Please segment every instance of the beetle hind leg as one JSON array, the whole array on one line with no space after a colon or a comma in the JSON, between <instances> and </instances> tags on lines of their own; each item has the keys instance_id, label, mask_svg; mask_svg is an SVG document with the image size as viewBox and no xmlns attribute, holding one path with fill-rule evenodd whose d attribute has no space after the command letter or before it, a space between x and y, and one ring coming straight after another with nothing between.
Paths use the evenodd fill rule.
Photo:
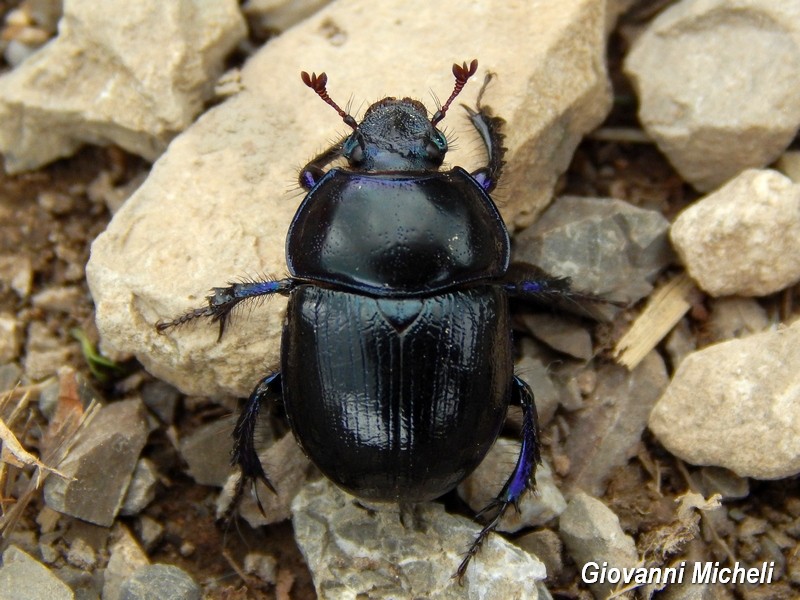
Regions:
<instances>
[{"instance_id":1,"label":"beetle hind leg","mask_svg":"<svg viewBox=\"0 0 800 600\"><path fill-rule=\"evenodd\" d=\"M241 469L241 476L234 494L233 506L242 494L245 486L249 482L262 481L272 492L276 491L266 474L257 453L255 445L255 429L261 407L267 401L279 399L282 393L281 372L274 372L261 380L250 395L238 419L233 432L234 443L231 455L231 463ZM260 502L257 497L259 508L264 512Z\"/></svg>"},{"instance_id":2,"label":"beetle hind leg","mask_svg":"<svg viewBox=\"0 0 800 600\"><path fill-rule=\"evenodd\" d=\"M512 402L521 404L523 411L522 446L515 468L496 498L475 516L493 513L492 519L479 533L467 551L454 576L460 581L463 577L471 559L475 556L490 533L495 531L507 509L512 506L519 511L519 500L526 490L534 488L534 478L536 465L541 462L538 420L532 392L528 384L515 375L512 382Z\"/></svg>"}]
</instances>

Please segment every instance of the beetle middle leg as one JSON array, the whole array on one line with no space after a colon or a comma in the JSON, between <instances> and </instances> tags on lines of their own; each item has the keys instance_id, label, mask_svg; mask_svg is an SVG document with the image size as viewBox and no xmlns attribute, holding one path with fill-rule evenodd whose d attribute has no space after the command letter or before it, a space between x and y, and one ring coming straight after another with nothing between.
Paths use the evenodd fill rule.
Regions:
<instances>
[{"instance_id":1,"label":"beetle middle leg","mask_svg":"<svg viewBox=\"0 0 800 600\"><path fill-rule=\"evenodd\" d=\"M492 519L478 534L468 550L454 575L459 581L463 578L470 561L477 553L488 535L495 530L507 509L512 505L519 511L519 500L525 491L534 488L534 477L536 465L541 463L539 425L533 394L527 383L515 375L512 381L512 403L521 405L523 410L522 447L514 470L496 498L480 511L477 516L490 512L494 512Z\"/></svg>"},{"instance_id":2,"label":"beetle middle leg","mask_svg":"<svg viewBox=\"0 0 800 600\"><path fill-rule=\"evenodd\" d=\"M603 319L591 307L598 304L608 304L620 307L625 307L626 303L612 300L589 293L577 291L572 288L570 278L552 276L538 267L524 263L512 263L504 277L503 287L511 298L517 299L532 304L548 308L557 307L584 316Z\"/></svg>"},{"instance_id":3,"label":"beetle middle leg","mask_svg":"<svg viewBox=\"0 0 800 600\"><path fill-rule=\"evenodd\" d=\"M298 281L292 278L280 279L282 280L247 281L232 283L227 287L217 287L212 289L213 293L206 298L208 305L190 311L169 321L161 321L156 324L157 331L161 333L170 328L182 325L198 318L208 318L213 322L219 323L219 333L218 340L222 338L226 325L234 308L243 302L277 293L283 295L287 295L298 285Z\"/></svg>"}]
</instances>

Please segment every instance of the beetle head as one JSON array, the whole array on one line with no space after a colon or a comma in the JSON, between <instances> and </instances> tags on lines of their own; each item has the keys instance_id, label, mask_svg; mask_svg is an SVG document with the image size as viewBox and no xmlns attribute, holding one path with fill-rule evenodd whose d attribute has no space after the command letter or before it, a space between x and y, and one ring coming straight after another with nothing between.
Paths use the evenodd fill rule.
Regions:
<instances>
[{"instance_id":1,"label":"beetle head","mask_svg":"<svg viewBox=\"0 0 800 600\"><path fill-rule=\"evenodd\" d=\"M342 154L353 168L369 171L435 170L441 165L448 147L444 134L435 125L443 119L451 103L477 69L477 60L473 60L469 65L465 61L462 65L454 64L453 71L456 81L453 92L443 106L439 108L429 121L427 111L421 102L408 98L399 99L388 97L368 107L361 124L342 109L330 98L326 89L327 77L324 72L319 75L302 72L301 76L305 84L313 89L323 100L334 108L346 124L353 128L353 132L342 144Z\"/></svg>"},{"instance_id":2,"label":"beetle head","mask_svg":"<svg viewBox=\"0 0 800 600\"><path fill-rule=\"evenodd\" d=\"M386 98L369 107L361 122L343 144L342 153L352 167L369 171L386 170L424 170L437 169L442 163L448 147L444 134L429 122L425 107L418 101L407 98L400 99Z\"/></svg>"}]
</instances>

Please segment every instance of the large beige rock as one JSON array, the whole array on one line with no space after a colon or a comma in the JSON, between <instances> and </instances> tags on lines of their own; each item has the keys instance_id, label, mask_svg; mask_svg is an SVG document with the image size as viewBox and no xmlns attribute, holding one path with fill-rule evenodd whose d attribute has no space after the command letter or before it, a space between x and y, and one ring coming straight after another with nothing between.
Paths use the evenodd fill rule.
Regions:
<instances>
[{"instance_id":1,"label":"large beige rock","mask_svg":"<svg viewBox=\"0 0 800 600\"><path fill-rule=\"evenodd\" d=\"M714 296L734 295L751 296L765 296L790 286L800 280L800 186L778 172L769 170L747 170L717 191L699 200L680 214L671 227L670 234L674 246L692 278L707 292Z\"/></svg>"},{"instance_id":2,"label":"large beige rock","mask_svg":"<svg viewBox=\"0 0 800 600\"><path fill-rule=\"evenodd\" d=\"M487 90L483 101L506 120L507 169L497 195L508 223L527 223L545 206L581 135L601 122L609 107L609 90L604 63L604 5L593 0L543 0L532 4L495 1L485 3L398 1L367 4L354 0L341 0L270 42L241 69L242 92L210 111L175 141L155 166L148 180L115 216L107 231L96 240L87 270L105 351L113 355L135 354L150 371L190 393L247 395L261 375L278 364L280 331L285 303L280 297L234 321L219 344L216 329L201 323L157 335L153 324L201 304L209 288L245 276L286 274L284 243L287 229L302 197L295 183L300 165L348 130L335 113L300 82L299 71L327 71L329 93L344 106L350 97L357 119L368 104L388 95L417 97L431 107L430 89L444 100L452 89L451 63L478 57L480 69L459 100L473 105L485 73L490 70L498 74ZM459 139L459 149L448 155L448 163L474 170L483 162L484 152L459 107L455 106L441 125Z\"/></svg>"},{"instance_id":3,"label":"large beige rock","mask_svg":"<svg viewBox=\"0 0 800 600\"><path fill-rule=\"evenodd\" d=\"M793 326L720 343L690 354L681 363L670 384L650 415L649 427L662 444L672 453L691 464L720 466L731 470L740 476L761 479L775 479L797 475L800 469L800 374L800 321Z\"/></svg>"},{"instance_id":4,"label":"large beige rock","mask_svg":"<svg viewBox=\"0 0 800 600\"><path fill-rule=\"evenodd\" d=\"M776 160L793 139L800 124L800 103L796 102L800 91L800 3L769 0L684 0L665 9L637 41L626 59L625 68L636 89L640 104L639 117L644 127L683 177L701 191L710 191L748 168L763 167Z\"/></svg>"},{"instance_id":5,"label":"large beige rock","mask_svg":"<svg viewBox=\"0 0 800 600\"><path fill-rule=\"evenodd\" d=\"M56 159L70 155L85 143L118 145L149 160L155 160L165 149L170 140L189 125L212 95L214 82L222 71L224 58L246 34L245 25L235 0L180 0L168 2L157 0L102 0L66 0L57 38L0 79L0 153L4 154L6 171L13 172L34 169Z\"/></svg>"}]
</instances>

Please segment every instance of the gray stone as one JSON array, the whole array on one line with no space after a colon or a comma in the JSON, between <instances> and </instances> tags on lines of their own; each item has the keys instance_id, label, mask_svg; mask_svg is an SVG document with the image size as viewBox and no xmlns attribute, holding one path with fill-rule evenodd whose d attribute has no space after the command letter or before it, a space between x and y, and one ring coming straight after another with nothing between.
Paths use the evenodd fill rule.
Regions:
<instances>
[{"instance_id":1,"label":"gray stone","mask_svg":"<svg viewBox=\"0 0 800 600\"><path fill-rule=\"evenodd\" d=\"M57 370L63 365L69 364L71 351L56 334L51 331L43 321L32 321L28 326L24 357L24 367L27 378L32 381L39 381L56 374Z\"/></svg>"},{"instance_id":2,"label":"gray stone","mask_svg":"<svg viewBox=\"0 0 800 600\"><path fill-rule=\"evenodd\" d=\"M285 520L291 516L290 506L296 495L307 482L311 464L302 451L291 433L289 432L258 455L263 466L277 493L272 492L259 482L254 493L245 494L238 504L238 512L252 527L256 527ZM231 500L231 493L240 474L235 473L228 481L218 503L218 517L225 513ZM260 507L256 497L256 492L260 501Z\"/></svg>"},{"instance_id":3,"label":"gray stone","mask_svg":"<svg viewBox=\"0 0 800 600\"><path fill-rule=\"evenodd\" d=\"M149 410L155 413L162 422L168 425L172 425L174 418L177 405L180 398L180 393L172 386L164 382L157 380L146 382L142 387L141 395L142 400Z\"/></svg>"},{"instance_id":4,"label":"gray stone","mask_svg":"<svg viewBox=\"0 0 800 600\"><path fill-rule=\"evenodd\" d=\"M557 533L550 529L540 529L542 530L533 531L515 539L516 544L538 558L545 564L547 571L547 576L550 581L558 580L563 569L563 560L562 555L563 545Z\"/></svg>"},{"instance_id":5,"label":"gray stone","mask_svg":"<svg viewBox=\"0 0 800 600\"><path fill-rule=\"evenodd\" d=\"M65 4L58 38L37 52L16 69L0 78L0 150L4 155L7 172L35 169L53 160L70 155L84 143L114 144L152 161L163 152L173 136L190 124L211 96L214 80L222 71L224 58L245 35L245 25L236 2L231 0L210 3L193 0L166 3L155 0L142 0L134 5L120 0L109 0L99 4L88 0L71 0Z\"/></svg>"},{"instance_id":6,"label":"gray stone","mask_svg":"<svg viewBox=\"0 0 800 600\"><path fill-rule=\"evenodd\" d=\"M122 583L140 568L149 564L147 556L125 525L116 524L114 530L115 539L110 546L108 563L104 573L104 581L102 593L103 600L120 600Z\"/></svg>"},{"instance_id":7,"label":"gray stone","mask_svg":"<svg viewBox=\"0 0 800 600\"><path fill-rule=\"evenodd\" d=\"M394 0L372 4L367 12L361 0L344 0L331 4L267 44L241 70L242 91L206 113L197 123L174 141L143 184L114 217L107 230L94 243L86 273L95 303L104 352L114 358L135 354L150 372L188 393L247 395L268 367L277 365L285 302L282 298L271 299L267 308L246 314L247 325L233 323L219 344L216 329L201 323L158 335L153 324L204 303L208 289L240 276L285 272L285 235L301 198L286 182L296 181L297 168L343 128L335 114L298 80L299 70L328 70L330 93L342 103L356 93L354 106L392 94L426 99L433 88L441 96L453 89L450 61L470 59L480 47L481 68L459 99L473 105L486 71L500 74L485 91L484 102L507 120L504 144L509 150L499 198L509 226L529 224L550 200L558 176L567 168L578 140L606 116L610 99L605 67L605 4L594 0L543 0L535 7L495 0L483 6L449 0L434 4L420 0ZM448 164L479 168L483 155L466 142L447 156ZM454 110L444 123L458 138L478 141L467 121ZM397 61L398 47L415 60ZM375 44L376 24L380 24L380 44ZM504 44L497 44L497 31L503 31ZM492 14L492 28L486 28L486 14Z\"/></svg>"},{"instance_id":8,"label":"gray stone","mask_svg":"<svg viewBox=\"0 0 800 600\"><path fill-rule=\"evenodd\" d=\"M513 470L520 452L521 442L499 438L477 469L458 486L458 493L476 513L488 506L497 496ZM535 492L527 492L521 498L519 503L520 511L508 510L501 520L497 530L506 532L515 532L527 527L545 524L560 515L566 507L566 501L553 480L552 469L544 462L536 468L535 485Z\"/></svg>"},{"instance_id":9,"label":"gray stone","mask_svg":"<svg viewBox=\"0 0 800 600\"><path fill-rule=\"evenodd\" d=\"M177 566L162 564L142 566L121 584L119 600L161 600L167 598L171 600L200 600L202 595L201 589L191 576Z\"/></svg>"},{"instance_id":10,"label":"gray stone","mask_svg":"<svg viewBox=\"0 0 800 600\"><path fill-rule=\"evenodd\" d=\"M84 570L90 570L97 564L97 554L91 546L81 539L76 539L69 546L66 556L67 561L74 566Z\"/></svg>"},{"instance_id":11,"label":"gray stone","mask_svg":"<svg viewBox=\"0 0 800 600\"><path fill-rule=\"evenodd\" d=\"M101 404L105 404L104 398L82 374L67 366L58 367L57 376L42 382L38 403L39 409L48 420L52 420L58 411L59 400L63 395L72 398L77 398L84 410L88 408L93 401Z\"/></svg>"},{"instance_id":12,"label":"gray stone","mask_svg":"<svg viewBox=\"0 0 800 600\"><path fill-rule=\"evenodd\" d=\"M571 277L576 289L616 300L633 302L647 296L653 289L652 282L661 269L668 265L673 258L667 238L668 222L659 212L635 207L621 200L605 198L586 198L567 196L557 198L536 223L519 234L516 241L515 259L536 265L551 275Z\"/></svg>"},{"instance_id":13,"label":"gray stone","mask_svg":"<svg viewBox=\"0 0 800 600\"><path fill-rule=\"evenodd\" d=\"M714 494L719 494L723 500L739 499L747 497L750 491L748 479L739 476L727 469L716 467L705 467L699 470L698 478L701 491L705 497L710 497Z\"/></svg>"},{"instance_id":14,"label":"gray stone","mask_svg":"<svg viewBox=\"0 0 800 600\"><path fill-rule=\"evenodd\" d=\"M75 597L73 591L46 567L24 552L14 546L9 546L3 554L3 564L0 568L0 600L71 600Z\"/></svg>"},{"instance_id":15,"label":"gray stone","mask_svg":"<svg viewBox=\"0 0 800 600\"><path fill-rule=\"evenodd\" d=\"M233 419L222 419L200 426L188 436L181 440L180 447L181 455L188 465L188 472L197 483L204 485L222 487L233 471L230 461L229 450L231 446L234 423Z\"/></svg>"},{"instance_id":16,"label":"gray stone","mask_svg":"<svg viewBox=\"0 0 800 600\"><path fill-rule=\"evenodd\" d=\"M158 482L158 472L154 463L146 458L141 458L137 463L121 508L119 513L126 516L138 514L148 506L155 499L156 486Z\"/></svg>"},{"instance_id":17,"label":"gray stone","mask_svg":"<svg viewBox=\"0 0 800 600\"><path fill-rule=\"evenodd\" d=\"M767 0L686 0L674 4L660 14L634 45L626 58L625 67L639 98L639 118L646 130L684 178L701 191L712 190L747 168L765 166L777 159L793 139L800 124L800 105L796 101L800 76L800 7L796 3Z\"/></svg>"},{"instance_id":18,"label":"gray stone","mask_svg":"<svg viewBox=\"0 0 800 600\"><path fill-rule=\"evenodd\" d=\"M755 299L736 297L721 297L713 300L710 304L710 314L707 326L712 341L724 341L730 339L739 338L761 332L769 327L770 321L764 308Z\"/></svg>"},{"instance_id":19,"label":"gray stone","mask_svg":"<svg viewBox=\"0 0 800 600\"><path fill-rule=\"evenodd\" d=\"M467 599L526 599L535 600L538 596L535 582L545 578L544 565L519 548L492 534L468 568L461 586L451 576L460 562L463 553L479 530L480 526L464 518L446 514L441 504L421 503L401 511L394 505L365 508L325 479L305 486L292 505L294 532L312 573L319 600L338 600L345 597L368 597L373 600L424 597L432 600Z\"/></svg>"},{"instance_id":20,"label":"gray stone","mask_svg":"<svg viewBox=\"0 0 800 600\"><path fill-rule=\"evenodd\" d=\"M151 551L162 538L165 529L163 525L154 519L146 515L140 515L136 525L136 531L142 545L147 552Z\"/></svg>"},{"instance_id":21,"label":"gray stone","mask_svg":"<svg viewBox=\"0 0 800 600\"><path fill-rule=\"evenodd\" d=\"M250 552L244 557L243 568L244 572L250 574L255 575L263 582L274 585L277 580L277 561L274 556L257 552Z\"/></svg>"},{"instance_id":22,"label":"gray stone","mask_svg":"<svg viewBox=\"0 0 800 600\"><path fill-rule=\"evenodd\" d=\"M19 365L13 362L0 365L0 393L10 390L19 383L20 383L23 376L23 372Z\"/></svg>"},{"instance_id":23,"label":"gray stone","mask_svg":"<svg viewBox=\"0 0 800 600\"><path fill-rule=\"evenodd\" d=\"M92 571L88 571L83 568L66 564L55 570L58 577L66 584L70 587L74 594L75 600L101 600L100 596L102 588L102 572L96 570Z\"/></svg>"},{"instance_id":24,"label":"gray stone","mask_svg":"<svg viewBox=\"0 0 800 600\"><path fill-rule=\"evenodd\" d=\"M671 453L692 464L722 466L741 476L762 479L776 479L796 475L800 470L800 404L797 400L800 389L800 320L791 326L713 345L693 353L682 362L671 382L650 415L649 426L657 438Z\"/></svg>"},{"instance_id":25,"label":"gray stone","mask_svg":"<svg viewBox=\"0 0 800 600\"><path fill-rule=\"evenodd\" d=\"M16 318L11 313L0 313L0 363L7 363L17 359L19 355L22 343L22 332Z\"/></svg>"},{"instance_id":26,"label":"gray stone","mask_svg":"<svg viewBox=\"0 0 800 600\"><path fill-rule=\"evenodd\" d=\"M147 439L147 425L143 406L139 400L128 400L113 403L101 408L89 426L83 429L65 459L59 463L58 469L70 479L50 477L45 481L44 492L46 505L55 510L105 527L110 526L121 507L141 451Z\"/></svg>"},{"instance_id":27,"label":"gray stone","mask_svg":"<svg viewBox=\"0 0 800 600\"><path fill-rule=\"evenodd\" d=\"M247 0L242 7L243 12L254 29L265 34L285 31L299 22L307 18L332 0ZM338 43L336 36L330 41L334 45L339 45L346 39L346 35L343 31L340 35L342 39Z\"/></svg>"},{"instance_id":28,"label":"gray stone","mask_svg":"<svg viewBox=\"0 0 800 600\"><path fill-rule=\"evenodd\" d=\"M697 338L690 325L688 319L682 318L667 337L664 347L669 356L673 372L683 360L683 359L697 349Z\"/></svg>"},{"instance_id":29,"label":"gray stone","mask_svg":"<svg viewBox=\"0 0 800 600\"><path fill-rule=\"evenodd\" d=\"M626 464L630 458L636 454L652 408L670 382L663 361L657 352L653 351L631 372L617 365L602 365L597 372L598 382L595 390L586 402L583 410L576 414L564 450L570 461L571 469L565 483L570 490L579 489L597 496L602 495L613 470Z\"/></svg>"},{"instance_id":30,"label":"gray stone","mask_svg":"<svg viewBox=\"0 0 800 600\"><path fill-rule=\"evenodd\" d=\"M587 360L593 356L593 347L590 333L585 328L575 321L563 316L551 313L541 313L537 314L530 314L523 316L523 320L530 333L553 349L580 359Z\"/></svg>"},{"instance_id":31,"label":"gray stone","mask_svg":"<svg viewBox=\"0 0 800 600\"><path fill-rule=\"evenodd\" d=\"M618 517L602 502L586 494L578 493L570 501L566 509L562 514L559 521L561 537L565 544L569 554L580 568L591 562L601 565L606 562L609 567L624 568L632 568L638 564L638 553L633 539L622 531ZM589 585L596 598L607 598L616 585L608 583L595 583Z\"/></svg>"},{"instance_id":32,"label":"gray stone","mask_svg":"<svg viewBox=\"0 0 800 600\"><path fill-rule=\"evenodd\" d=\"M800 186L774 170L747 170L717 191L701 199L682 212L673 224L670 233L674 246L692 278L707 292L714 296L732 295L753 296L764 296L788 287L800 280Z\"/></svg>"},{"instance_id":33,"label":"gray stone","mask_svg":"<svg viewBox=\"0 0 800 600\"><path fill-rule=\"evenodd\" d=\"M549 376L549 370L542 360L527 356L523 356L515 366L515 373L527 383L534 392L538 417L541 426L548 424L552 419L558 407L560 399L560 392Z\"/></svg>"}]
</instances>

